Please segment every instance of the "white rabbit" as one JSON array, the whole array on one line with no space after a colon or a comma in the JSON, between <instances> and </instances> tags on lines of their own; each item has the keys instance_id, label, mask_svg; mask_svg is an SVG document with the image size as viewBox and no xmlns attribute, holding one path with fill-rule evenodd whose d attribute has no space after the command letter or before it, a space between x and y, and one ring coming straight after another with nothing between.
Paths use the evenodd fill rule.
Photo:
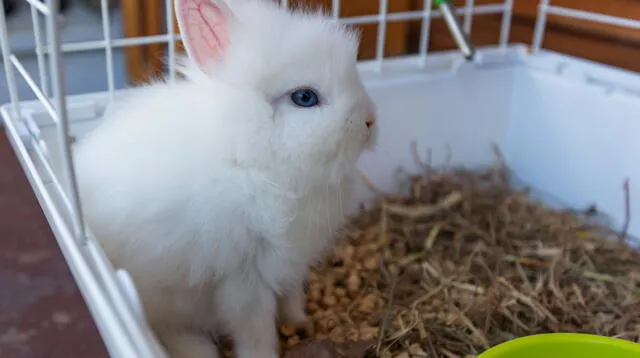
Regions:
<instances>
[{"instance_id":1,"label":"white rabbit","mask_svg":"<svg viewBox=\"0 0 640 358\"><path fill-rule=\"evenodd\" d=\"M126 99L111 107L100 125L75 145L74 156L82 207L90 227L115 267L129 271L139 292L150 325L171 357L218 358L218 349L209 335L230 334L238 358L274 358L278 357L277 320L297 324L305 323L303 282L310 265L322 258L344 220L343 205L361 152L376 143L375 106L366 91L356 68L359 34L317 12L298 10L292 11L267 0L235 0L229 4L221 0L176 0L176 11L188 56L183 62L184 81L154 83L130 94Z\"/></svg>"}]
</instances>

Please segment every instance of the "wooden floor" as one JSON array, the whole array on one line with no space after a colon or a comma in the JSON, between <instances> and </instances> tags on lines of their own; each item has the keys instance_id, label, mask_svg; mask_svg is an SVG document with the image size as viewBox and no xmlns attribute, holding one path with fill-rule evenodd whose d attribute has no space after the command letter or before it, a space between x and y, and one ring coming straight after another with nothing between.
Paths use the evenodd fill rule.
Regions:
<instances>
[{"instance_id":1,"label":"wooden floor","mask_svg":"<svg viewBox=\"0 0 640 358\"><path fill-rule=\"evenodd\" d=\"M0 133L0 358L95 358L108 357L100 336L93 322L37 201L4 133Z\"/></svg>"}]
</instances>

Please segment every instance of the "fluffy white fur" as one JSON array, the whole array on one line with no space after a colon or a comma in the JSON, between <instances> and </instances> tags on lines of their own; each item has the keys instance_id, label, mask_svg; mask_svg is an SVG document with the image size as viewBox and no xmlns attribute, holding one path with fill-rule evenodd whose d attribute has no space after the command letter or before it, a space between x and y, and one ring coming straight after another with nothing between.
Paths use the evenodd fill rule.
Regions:
<instances>
[{"instance_id":1,"label":"fluffy white fur","mask_svg":"<svg viewBox=\"0 0 640 358\"><path fill-rule=\"evenodd\" d=\"M343 206L360 152L376 140L376 125L369 130L364 122L374 118L375 109L356 71L358 35L326 19L321 13L288 11L266 0L237 0L229 4L233 14L228 25L229 43L221 60L199 64L185 58L183 71L188 79L171 84L162 82L146 86L111 108L99 127L76 144L74 155L82 206L90 227L115 267L125 268L133 277L150 324L172 358L211 358L219 356L209 334L231 334L238 358L274 358L278 357L276 319L298 324L305 322L303 282L309 266L322 257L344 220ZM302 85L317 88L322 104L314 108L300 108L291 103L289 93Z\"/></svg>"}]
</instances>

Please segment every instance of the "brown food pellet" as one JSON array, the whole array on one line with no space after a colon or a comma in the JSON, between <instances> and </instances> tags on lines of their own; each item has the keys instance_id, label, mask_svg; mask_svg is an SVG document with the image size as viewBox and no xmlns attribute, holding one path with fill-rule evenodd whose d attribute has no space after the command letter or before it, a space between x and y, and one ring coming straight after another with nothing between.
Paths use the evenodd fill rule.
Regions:
<instances>
[{"instance_id":1,"label":"brown food pellet","mask_svg":"<svg viewBox=\"0 0 640 358\"><path fill-rule=\"evenodd\" d=\"M330 331L329 338L334 342L341 343L345 341L347 337L345 336L347 335L344 328L345 327L337 326Z\"/></svg>"},{"instance_id":2,"label":"brown food pellet","mask_svg":"<svg viewBox=\"0 0 640 358\"><path fill-rule=\"evenodd\" d=\"M331 307L336 305L338 302L335 296L324 296L322 300L323 304L327 307Z\"/></svg>"},{"instance_id":3,"label":"brown food pellet","mask_svg":"<svg viewBox=\"0 0 640 358\"><path fill-rule=\"evenodd\" d=\"M316 302L320 300L322 297L322 286L316 283L315 283L310 286L309 294L308 292L308 297L312 302Z\"/></svg>"},{"instance_id":4,"label":"brown food pellet","mask_svg":"<svg viewBox=\"0 0 640 358\"><path fill-rule=\"evenodd\" d=\"M334 276L329 276L324 279L324 293L325 297L334 295L333 294L333 290L335 286Z\"/></svg>"},{"instance_id":5,"label":"brown food pellet","mask_svg":"<svg viewBox=\"0 0 640 358\"><path fill-rule=\"evenodd\" d=\"M300 338L297 336L292 336L294 337L290 337L287 341L287 345L292 346L293 346L300 343Z\"/></svg>"},{"instance_id":6,"label":"brown food pellet","mask_svg":"<svg viewBox=\"0 0 640 358\"><path fill-rule=\"evenodd\" d=\"M364 267L365 269L370 271L377 270L379 267L380 262L380 258L376 255L365 260L364 263Z\"/></svg>"},{"instance_id":7,"label":"brown food pellet","mask_svg":"<svg viewBox=\"0 0 640 358\"><path fill-rule=\"evenodd\" d=\"M348 278L347 281L347 290L351 293L353 294L359 291L361 283L361 279L357 273L351 273Z\"/></svg>"},{"instance_id":8,"label":"brown food pellet","mask_svg":"<svg viewBox=\"0 0 640 358\"><path fill-rule=\"evenodd\" d=\"M363 340L367 340L376 338L378 334L379 329L376 327L364 327L359 329L360 333L359 339Z\"/></svg>"},{"instance_id":9,"label":"brown food pellet","mask_svg":"<svg viewBox=\"0 0 640 358\"><path fill-rule=\"evenodd\" d=\"M318 326L321 330L321 331L325 333L329 332L338 325L338 320L334 317L329 317L324 319L323 319L318 322Z\"/></svg>"},{"instance_id":10,"label":"brown food pellet","mask_svg":"<svg viewBox=\"0 0 640 358\"><path fill-rule=\"evenodd\" d=\"M287 337L291 337L295 335L296 331L296 327L292 325L288 324L284 324L280 326L280 333Z\"/></svg>"},{"instance_id":11,"label":"brown food pellet","mask_svg":"<svg viewBox=\"0 0 640 358\"><path fill-rule=\"evenodd\" d=\"M315 301L311 301L307 303L307 310L312 314L321 309Z\"/></svg>"},{"instance_id":12,"label":"brown food pellet","mask_svg":"<svg viewBox=\"0 0 640 358\"><path fill-rule=\"evenodd\" d=\"M365 297L361 299L359 309L360 310L364 312L370 312L374 310L375 310L377 301L378 300L376 296L372 294L370 294Z\"/></svg>"},{"instance_id":13,"label":"brown food pellet","mask_svg":"<svg viewBox=\"0 0 640 358\"><path fill-rule=\"evenodd\" d=\"M428 355L426 353L418 343L415 343L409 346L409 352L412 356L412 358L415 357L428 357Z\"/></svg>"}]
</instances>

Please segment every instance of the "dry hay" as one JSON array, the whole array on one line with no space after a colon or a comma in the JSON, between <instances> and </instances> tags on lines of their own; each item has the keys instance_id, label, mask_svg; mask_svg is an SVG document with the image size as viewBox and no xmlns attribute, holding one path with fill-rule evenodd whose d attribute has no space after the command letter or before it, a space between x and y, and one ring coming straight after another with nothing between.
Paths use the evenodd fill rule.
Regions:
<instances>
[{"instance_id":1,"label":"dry hay","mask_svg":"<svg viewBox=\"0 0 640 358\"><path fill-rule=\"evenodd\" d=\"M502 163L482 171L458 169L436 171L427 167L425 174L411 178L410 195L403 197L387 197L353 218L343 238L324 265L310 273L306 305L314 326L308 337L290 327L281 327L283 348L287 357L404 357L474 357L490 347L515 337L548 332L582 332L617 337L634 341L640 341L640 255L622 241L610 237L619 235L593 219L594 213L554 210L533 201L527 191L512 187L506 167ZM358 349L347 352L335 343L364 340Z\"/></svg>"}]
</instances>

